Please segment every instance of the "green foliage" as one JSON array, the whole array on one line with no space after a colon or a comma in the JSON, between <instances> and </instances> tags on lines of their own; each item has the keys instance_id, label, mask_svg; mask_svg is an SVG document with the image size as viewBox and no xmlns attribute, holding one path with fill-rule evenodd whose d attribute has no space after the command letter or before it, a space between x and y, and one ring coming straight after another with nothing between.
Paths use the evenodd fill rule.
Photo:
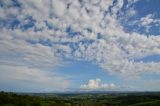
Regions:
<instances>
[{"instance_id":1,"label":"green foliage","mask_svg":"<svg viewBox=\"0 0 160 106\"><path fill-rule=\"evenodd\" d=\"M156 100L156 101L147 102L134 104L135 105L129 105L132 106L160 106L160 100Z\"/></svg>"},{"instance_id":2,"label":"green foliage","mask_svg":"<svg viewBox=\"0 0 160 106\"><path fill-rule=\"evenodd\" d=\"M20 94L10 93L0 92L0 106L160 106L160 96L159 94L153 95L154 94L148 95L130 94L118 94L114 95L104 94L73 94L75 95L67 94L44 94Z\"/></svg>"}]
</instances>

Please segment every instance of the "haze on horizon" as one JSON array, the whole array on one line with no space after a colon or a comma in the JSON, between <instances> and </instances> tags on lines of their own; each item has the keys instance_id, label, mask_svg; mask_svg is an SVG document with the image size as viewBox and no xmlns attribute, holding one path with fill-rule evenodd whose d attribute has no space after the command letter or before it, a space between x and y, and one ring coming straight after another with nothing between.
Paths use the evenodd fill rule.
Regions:
<instances>
[{"instance_id":1,"label":"haze on horizon","mask_svg":"<svg viewBox=\"0 0 160 106\"><path fill-rule=\"evenodd\" d=\"M52 91L56 92L75 91L160 91L160 0L0 0L0 91L31 92L48 92Z\"/></svg>"}]
</instances>

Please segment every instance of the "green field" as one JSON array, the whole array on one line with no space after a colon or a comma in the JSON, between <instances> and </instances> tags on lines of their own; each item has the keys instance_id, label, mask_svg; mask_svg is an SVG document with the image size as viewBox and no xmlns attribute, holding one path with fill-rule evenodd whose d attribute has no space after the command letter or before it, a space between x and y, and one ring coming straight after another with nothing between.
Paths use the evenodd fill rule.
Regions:
<instances>
[{"instance_id":1,"label":"green field","mask_svg":"<svg viewBox=\"0 0 160 106\"><path fill-rule=\"evenodd\" d=\"M63 94L45 93L12 93L0 92L0 106L160 106L160 93L157 92L153 93L150 92L150 93L145 92L141 93L99 93L92 94L94 93L83 93Z\"/></svg>"}]
</instances>

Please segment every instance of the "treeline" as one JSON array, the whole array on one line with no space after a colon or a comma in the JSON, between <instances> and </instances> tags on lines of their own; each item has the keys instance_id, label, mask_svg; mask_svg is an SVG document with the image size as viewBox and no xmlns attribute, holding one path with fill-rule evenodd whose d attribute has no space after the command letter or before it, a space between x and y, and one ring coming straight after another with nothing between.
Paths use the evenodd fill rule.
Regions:
<instances>
[{"instance_id":1,"label":"treeline","mask_svg":"<svg viewBox=\"0 0 160 106\"><path fill-rule=\"evenodd\" d=\"M160 95L125 95L106 95L102 94L94 95L87 94L83 95L79 94L75 95L54 95L54 93L51 97L50 93L48 97L45 93L44 96L42 94L38 95L37 93L36 97L34 94L29 96L30 95L24 94L18 94L12 93L0 92L0 106L160 106Z\"/></svg>"}]
</instances>

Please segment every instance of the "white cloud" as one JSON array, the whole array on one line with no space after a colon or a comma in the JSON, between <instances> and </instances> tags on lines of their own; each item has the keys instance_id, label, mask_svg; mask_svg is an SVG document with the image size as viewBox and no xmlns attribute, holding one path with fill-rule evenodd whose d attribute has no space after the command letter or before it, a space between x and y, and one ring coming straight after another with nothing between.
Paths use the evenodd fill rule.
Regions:
<instances>
[{"instance_id":1,"label":"white cloud","mask_svg":"<svg viewBox=\"0 0 160 106\"><path fill-rule=\"evenodd\" d=\"M141 24L144 26L148 25L152 23L154 21L153 16L152 14L149 14L145 17L143 17L139 20L143 22Z\"/></svg>"},{"instance_id":2,"label":"white cloud","mask_svg":"<svg viewBox=\"0 0 160 106\"><path fill-rule=\"evenodd\" d=\"M128 3L126 7L127 7L127 8L131 6L135 3L139 1L140 0L128 0Z\"/></svg>"},{"instance_id":3,"label":"white cloud","mask_svg":"<svg viewBox=\"0 0 160 106\"><path fill-rule=\"evenodd\" d=\"M147 14L146 16L142 17L138 20L136 20L133 22L132 23L136 25L138 25L138 27L146 28L145 29L145 30L148 34L150 31L151 27L155 26L154 27L160 26L160 19L156 18L155 17L155 13L152 14Z\"/></svg>"},{"instance_id":4,"label":"white cloud","mask_svg":"<svg viewBox=\"0 0 160 106\"><path fill-rule=\"evenodd\" d=\"M101 89L108 90L112 90L117 88L117 86L113 83L108 84L104 83L106 84L101 83L101 79L97 78L94 80L95 79L90 79L88 82L88 84L81 85L80 88L82 89L95 90Z\"/></svg>"},{"instance_id":5,"label":"white cloud","mask_svg":"<svg viewBox=\"0 0 160 106\"><path fill-rule=\"evenodd\" d=\"M153 77L153 79L151 79L151 77L148 77L143 79L136 79L128 82L128 83L124 84L127 85L126 87L124 86L124 89L126 89L127 88L127 86L129 87L129 90L132 90L132 91L159 91L160 88L159 82L160 83L160 80L159 79L156 79L156 77ZM132 85L132 86L128 86L128 85ZM157 77L159 74L157 74Z\"/></svg>"},{"instance_id":6,"label":"white cloud","mask_svg":"<svg viewBox=\"0 0 160 106\"><path fill-rule=\"evenodd\" d=\"M1 33L0 38L2 38L0 42L0 54L2 58L0 61L5 61L21 63L23 64L23 63L27 65L27 66L36 67L41 68L39 67L46 68L55 67L59 65L59 59L55 56L54 49L51 48L47 46L45 46L41 44L37 44L33 45L26 42L22 40L12 38L14 37L10 35L12 34L10 33L8 33L8 34L4 32L4 34L1 30ZM9 57L9 61L8 59Z\"/></svg>"},{"instance_id":7,"label":"white cloud","mask_svg":"<svg viewBox=\"0 0 160 106\"><path fill-rule=\"evenodd\" d=\"M77 0L68 0L70 1L62 0L26 0L18 0L21 4L20 11L18 7L6 8L1 7L0 12L3 16L2 15L3 20L11 20L11 24L10 21L6 21L7 25L0 25L2 27L4 27L0 29L1 36L0 34L0 51L1 62L7 62L11 63L18 62L18 64L22 64L28 67L41 68L50 68L56 67L62 64L63 56L72 59L81 59L95 62L106 71L119 75L127 76L129 75L136 76L142 73L158 73L160 68L160 62L150 62L146 63L133 61L133 60L141 58L152 55L160 55L160 37L158 36L150 35L148 38L146 35L133 32L134 33L125 32L123 27L119 21L117 14L121 12L121 8L125 5L123 0L119 0L115 3L112 2L112 0L96 0L94 1L88 0L81 3ZM158 20L154 20L152 16L148 15L147 18L143 17L139 20L145 25L149 25L151 22L158 23ZM35 19L33 27L26 28L22 28L32 20L27 17L32 17L33 21ZM72 32L76 32L78 34L71 37L66 30L69 26L72 30ZM15 27L11 28L12 21L16 19L21 22ZM131 9L128 9L129 13L131 16L135 14L135 11ZM129 0L130 5L134 5L137 0ZM49 43L52 45L49 46L45 43ZM14 15L16 17L6 17ZM110 6L111 13L108 11ZM29 21L26 22L27 18Z\"/></svg>"},{"instance_id":8,"label":"white cloud","mask_svg":"<svg viewBox=\"0 0 160 106\"><path fill-rule=\"evenodd\" d=\"M52 91L55 90L62 90L67 88L68 87L69 87L70 82L66 80L66 79L61 76L58 76L54 73L50 72L46 72L43 70L38 69L34 68L30 68L25 66L15 64L5 63L1 63L0 68L0 84L6 83L5 84L5 86L1 86L0 89L4 88L3 87L11 85L13 87L12 91L17 86L19 87L17 91L20 89L24 89L23 91L27 89L31 91L39 92L43 91L48 88L49 89ZM5 88L8 89L12 89L8 88ZM14 85L11 84L16 84Z\"/></svg>"},{"instance_id":9,"label":"white cloud","mask_svg":"<svg viewBox=\"0 0 160 106\"><path fill-rule=\"evenodd\" d=\"M127 17L131 17L137 14L137 11L135 9L131 8L127 11Z\"/></svg>"},{"instance_id":10,"label":"white cloud","mask_svg":"<svg viewBox=\"0 0 160 106\"><path fill-rule=\"evenodd\" d=\"M66 8L66 5L60 0L52 0L52 5L51 3L53 11L56 16L60 17L64 16Z\"/></svg>"},{"instance_id":11,"label":"white cloud","mask_svg":"<svg viewBox=\"0 0 160 106\"><path fill-rule=\"evenodd\" d=\"M69 87L69 83L70 83L67 77L67 74L66 76L60 75L55 72L56 67L64 65L62 64L64 63L59 61L61 61L57 56L56 58L55 49L41 44L31 44L23 40L19 39L15 39L12 35L12 30L11 32L6 30L2 31L1 30L0 39L0 67L0 85L3 85L4 82L6 84L0 88L2 91L4 86L5 87L11 85L14 89L5 88L5 90L9 89L9 91L12 90L23 91L22 89L26 90L27 91L36 91L40 92L46 89L49 89L50 91L57 90L63 90ZM15 89L14 88L19 85L19 88ZM66 47L66 51L67 53L67 49ZM16 84L12 85L12 83Z\"/></svg>"}]
</instances>

